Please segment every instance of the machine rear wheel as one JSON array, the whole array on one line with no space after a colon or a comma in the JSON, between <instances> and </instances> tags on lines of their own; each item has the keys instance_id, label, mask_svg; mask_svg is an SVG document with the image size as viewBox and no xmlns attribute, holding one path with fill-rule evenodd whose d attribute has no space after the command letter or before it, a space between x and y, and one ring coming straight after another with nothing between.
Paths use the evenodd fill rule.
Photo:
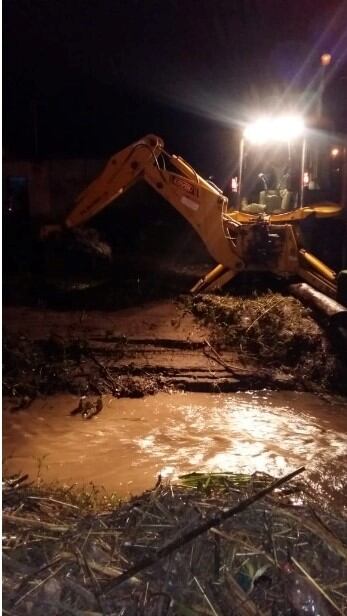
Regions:
<instances>
[{"instance_id":1,"label":"machine rear wheel","mask_svg":"<svg viewBox=\"0 0 347 616\"><path fill-rule=\"evenodd\" d=\"M338 274L337 279L337 300L344 305L347 306L347 270L343 270Z\"/></svg>"}]
</instances>

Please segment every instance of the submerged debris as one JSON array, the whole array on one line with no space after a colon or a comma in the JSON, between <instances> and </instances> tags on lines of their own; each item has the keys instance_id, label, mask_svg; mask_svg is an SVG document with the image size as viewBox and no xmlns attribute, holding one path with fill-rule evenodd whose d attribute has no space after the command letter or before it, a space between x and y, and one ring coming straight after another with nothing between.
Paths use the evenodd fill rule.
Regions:
<instances>
[{"instance_id":1,"label":"submerged debris","mask_svg":"<svg viewBox=\"0 0 347 616\"><path fill-rule=\"evenodd\" d=\"M80 400L77 408L73 409L69 414L73 416L78 414L81 415L82 419L90 419L101 411L103 407L103 402L101 397L98 397L95 401L86 396L81 396Z\"/></svg>"},{"instance_id":2,"label":"submerged debris","mask_svg":"<svg viewBox=\"0 0 347 616\"><path fill-rule=\"evenodd\" d=\"M303 608L309 604L312 614L345 614L347 609L347 520L313 505L302 480L292 481L247 507L243 511L174 550L166 549L171 544L179 546L180 538L200 527L208 527L208 521L269 486L273 478L260 474L250 476L230 474L204 475L193 473L182 478L182 485L157 485L155 489L122 504L94 490L78 493L70 488L38 487L15 478L5 481L3 489L3 534L4 538L3 575L4 614L92 614L97 615L125 614L238 615L275 614L279 616L306 613ZM147 560L147 564L124 581L122 573ZM167 553L165 559L156 557Z\"/></svg>"}]
</instances>

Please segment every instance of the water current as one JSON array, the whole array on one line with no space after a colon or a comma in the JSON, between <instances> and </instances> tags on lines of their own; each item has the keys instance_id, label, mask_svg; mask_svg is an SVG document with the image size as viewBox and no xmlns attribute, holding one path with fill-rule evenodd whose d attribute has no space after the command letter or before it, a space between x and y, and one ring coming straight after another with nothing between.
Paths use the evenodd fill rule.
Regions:
<instances>
[{"instance_id":1,"label":"water current","mask_svg":"<svg viewBox=\"0 0 347 616\"><path fill-rule=\"evenodd\" d=\"M278 476L306 464L308 477L316 492L347 510L347 401L328 397L323 398L307 393L262 391L227 394L179 393L169 394L162 393L141 399L117 399L105 396L102 413L89 420L82 420L80 415L70 416L71 411L78 405L78 399L70 395L61 395L36 400L29 409L13 412L10 403L5 401L3 419L4 468L9 473L20 472L29 473L31 478L85 486L91 483L117 493L122 497L140 493L145 489L153 487L159 473L174 480L181 474L192 471L227 471L252 473L259 470Z\"/></svg>"}]
</instances>

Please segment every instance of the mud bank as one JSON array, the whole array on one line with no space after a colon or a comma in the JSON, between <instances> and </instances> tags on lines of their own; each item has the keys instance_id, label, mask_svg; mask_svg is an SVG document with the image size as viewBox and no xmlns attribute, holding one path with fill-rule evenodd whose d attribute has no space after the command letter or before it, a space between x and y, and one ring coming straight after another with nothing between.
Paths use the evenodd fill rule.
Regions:
<instances>
[{"instance_id":1,"label":"mud bank","mask_svg":"<svg viewBox=\"0 0 347 616\"><path fill-rule=\"evenodd\" d=\"M202 392L225 392L263 388L347 392L347 367L341 355L335 352L331 342L323 330L297 300L272 293L268 293L256 299L247 299L205 295L192 299L185 296L175 299L144 303L122 310L56 310L35 308L9 307L4 309L4 393L18 400L19 405L28 403L38 395L52 394L64 391L82 395L109 393L117 397L128 396L138 397L160 391L179 390Z\"/></svg>"}]
</instances>

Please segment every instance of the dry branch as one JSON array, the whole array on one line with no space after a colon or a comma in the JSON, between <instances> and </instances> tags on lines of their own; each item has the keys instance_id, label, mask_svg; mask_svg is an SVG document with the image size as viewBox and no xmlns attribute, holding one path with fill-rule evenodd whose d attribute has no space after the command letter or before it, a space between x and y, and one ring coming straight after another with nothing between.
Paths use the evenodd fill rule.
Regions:
<instances>
[{"instance_id":1,"label":"dry branch","mask_svg":"<svg viewBox=\"0 0 347 616\"><path fill-rule=\"evenodd\" d=\"M103 590L103 595L109 594L118 586L128 579L154 564L159 560L167 556L173 552L212 528L218 526L223 522L235 515L247 509L250 505L263 498L285 483L292 479L305 470L305 467L301 467L287 475L274 481L271 485L264 488L248 498L240 502L235 506L225 511L220 511L195 528L184 532L173 541L158 549L154 556L145 559L138 564L130 568L119 576L114 582Z\"/></svg>"}]
</instances>

